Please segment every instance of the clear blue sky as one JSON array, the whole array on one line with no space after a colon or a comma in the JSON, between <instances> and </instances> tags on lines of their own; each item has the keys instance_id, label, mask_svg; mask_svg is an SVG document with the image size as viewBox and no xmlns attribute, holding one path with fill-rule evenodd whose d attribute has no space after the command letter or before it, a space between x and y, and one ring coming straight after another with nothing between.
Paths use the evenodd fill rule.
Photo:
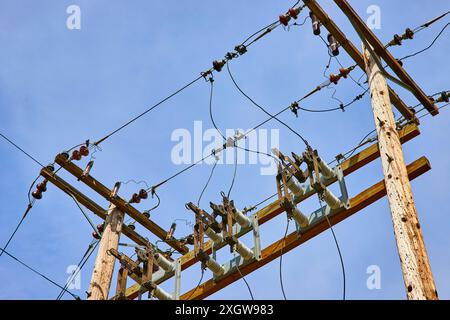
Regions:
<instances>
[{"instance_id":1,"label":"clear blue sky","mask_svg":"<svg viewBox=\"0 0 450 320\"><path fill-rule=\"evenodd\" d=\"M293 1L250 1L230 2L201 0L191 3L176 1L49 1L1 1L0 8L0 130L44 163L51 162L57 153L86 139L97 139L210 67L212 60L220 58L254 31L274 20L291 5ZM145 180L152 185L184 167L172 163L170 155L174 144L170 138L175 129L184 128L192 132L194 120L203 120L203 128L211 128L208 110L209 88L207 83L201 81L104 143L102 152L97 153L93 175L111 188L116 181ZM304 27L280 28L250 48L248 53L231 63L231 67L238 82L255 100L274 112L290 104L324 80L322 71L329 58L322 42L312 34L309 20ZM385 198L336 226L335 230L344 256L347 275L347 298L352 299L405 299L405 291L387 202ZM439 116L423 118L421 127L422 135L405 145L405 157L408 163L425 154L434 168L411 183L438 291L441 298L450 298L449 267L450 263L448 226L450 222L448 199L450 183L449 157L450 113L444 108ZM59 283L65 283L67 266L77 263L91 239L91 230L72 200L55 187L49 185L43 199L37 203L10 246L9 251ZM340 299L342 288L340 263L330 232L326 232L283 256L283 272L286 294L289 299ZM325 159L332 160L335 155L349 149L374 127L369 101L366 97L343 113L311 114L301 112L299 118L288 112L280 117L303 134ZM2 140L0 144L1 174L0 244L4 244L26 208L28 187L41 168ZM363 17L367 17L366 8L373 3L381 7L381 29L375 31L383 42L389 41L394 33L402 33L406 27L414 27L448 10L448 1L440 0L424 5L423 1L350 1ZM195 202L212 168L205 164L194 168L158 190L163 202L152 218L167 230L174 219L193 219L183 205L189 201ZM214 110L217 123L221 129L250 128L266 117L237 92L225 71L215 76ZM0 299L55 299L60 290L3 255L0 259ZM405 67L428 94L449 88L447 55L450 48L447 31L431 50L405 62ZM274 176L260 176L258 165L239 165L233 195L236 204L241 208L258 202L276 191ZM257 299L281 299L277 260L249 275L247 279ZM381 164L377 161L347 178L349 192L353 196L382 178ZM228 189L233 171L233 165L219 165L202 202L205 208L208 201L219 201L220 191ZM427 46L446 22L447 18L401 46L392 49L394 56L399 57ZM301 153L304 147L298 138L273 121L265 128L280 128L281 150ZM285 216L280 216L262 228L264 246L284 236ZM320 1L359 49L360 42L346 19L331 1ZM210 297L214 299L249 299L249 294L242 281L238 281ZM332 90L325 90L302 104L310 108L337 107L337 101L331 99ZM81 7L81 30L68 30L66 9L71 3ZM336 97L346 102L362 91L349 79L337 87ZM368 290L366 268L370 265L381 266L381 290ZM183 275L183 292L195 286L200 274L198 264ZM93 264L92 258L82 273L82 289L74 292L84 298ZM67 175L62 175L106 208L107 203ZM131 183L122 186L120 194L126 198L141 187ZM399 89L399 94L409 106L418 103L411 94ZM310 212L318 207L316 198L301 205L303 211ZM342 49L339 59L345 66L353 63ZM180 237L189 231L180 222L176 235ZM154 204L149 200L137 206L143 210ZM330 69L335 72L340 67L333 60ZM165 286L169 290L173 284L170 280Z\"/></svg>"}]
</instances>

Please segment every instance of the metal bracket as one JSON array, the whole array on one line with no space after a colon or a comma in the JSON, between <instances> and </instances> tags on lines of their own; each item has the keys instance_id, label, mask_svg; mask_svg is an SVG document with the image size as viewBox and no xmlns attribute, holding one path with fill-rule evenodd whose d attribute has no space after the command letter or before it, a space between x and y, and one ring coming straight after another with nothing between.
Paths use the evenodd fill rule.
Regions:
<instances>
[{"instance_id":1,"label":"metal bracket","mask_svg":"<svg viewBox=\"0 0 450 320\"><path fill-rule=\"evenodd\" d=\"M180 299L181 285L181 258L178 258L178 259L174 261L175 265L175 291L173 294L173 298L174 300L178 300Z\"/></svg>"}]
</instances>

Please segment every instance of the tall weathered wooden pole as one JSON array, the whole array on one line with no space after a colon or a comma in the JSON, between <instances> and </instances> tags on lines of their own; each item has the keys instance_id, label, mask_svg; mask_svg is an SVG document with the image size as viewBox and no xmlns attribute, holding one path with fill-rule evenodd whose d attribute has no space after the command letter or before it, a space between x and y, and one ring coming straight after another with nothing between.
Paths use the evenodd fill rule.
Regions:
<instances>
[{"instance_id":1,"label":"tall weathered wooden pole","mask_svg":"<svg viewBox=\"0 0 450 320\"><path fill-rule=\"evenodd\" d=\"M118 249L118 246L121 232L124 218L124 214L112 204L110 204L107 217L105 221L103 233L101 238L92 276L89 289L88 300L107 300L113 275L115 261L115 257L109 253L109 249ZM112 196L116 196L120 186L120 183L116 183L112 192Z\"/></svg>"},{"instance_id":2,"label":"tall weathered wooden pole","mask_svg":"<svg viewBox=\"0 0 450 320\"><path fill-rule=\"evenodd\" d=\"M371 95L371 101L377 133L386 189L389 202L397 245L408 299L437 299L437 293L429 261L420 226L404 159L400 140L397 132L388 91L388 87L384 76L377 64L378 57L374 56L368 48L363 45L363 50L367 76L368 76Z\"/></svg>"}]
</instances>

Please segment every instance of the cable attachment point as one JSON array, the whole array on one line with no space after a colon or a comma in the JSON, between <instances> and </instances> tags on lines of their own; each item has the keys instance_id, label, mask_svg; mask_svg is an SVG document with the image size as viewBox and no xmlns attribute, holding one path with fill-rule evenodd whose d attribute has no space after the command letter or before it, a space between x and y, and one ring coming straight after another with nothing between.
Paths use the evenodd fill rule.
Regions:
<instances>
[{"instance_id":1,"label":"cable attachment point","mask_svg":"<svg viewBox=\"0 0 450 320\"><path fill-rule=\"evenodd\" d=\"M212 74L212 70L208 70L208 71L201 72L200 75L206 80L204 81L209 81L209 79L207 79L208 75L211 75Z\"/></svg>"},{"instance_id":2,"label":"cable attachment point","mask_svg":"<svg viewBox=\"0 0 450 320\"><path fill-rule=\"evenodd\" d=\"M294 101L296 102L293 102L290 106L291 113L292 111L298 119L298 111L300 107L299 106L298 102Z\"/></svg>"},{"instance_id":3,"label":"cable attachment point","mask_svg":"<svg viewBox=\"0 0 450 320\"><path fill-rule=\"evenodd\" d=\"M233 52L227 52L225 56L226 60L229 61L233 59L238 57L239 55L237 53Z\"/></svg>"},{"instance_id":4,"label":"cable attachment point","mask_svg":"<svg viewBox=\"0 0 450 320\"><path fill-rule=\"evenodd\" d=\"M443 91L440 95L438 99L437 99L434 101L438 103L440 102L444 102L448 103L450 99L450 91Z\"/></svg>"},{"instance_id":5,"label":"cable attachment point","mask_svg":"<svg viewBox=\"0 0 450 320\"><path fill-rule=\"evenodd\" d=\"M234 48L236 52L240 55L242 55L246 53L247 51L247 47L245 45L241 44L242 45L238 45Z\"/></svg>"}]
</instances>

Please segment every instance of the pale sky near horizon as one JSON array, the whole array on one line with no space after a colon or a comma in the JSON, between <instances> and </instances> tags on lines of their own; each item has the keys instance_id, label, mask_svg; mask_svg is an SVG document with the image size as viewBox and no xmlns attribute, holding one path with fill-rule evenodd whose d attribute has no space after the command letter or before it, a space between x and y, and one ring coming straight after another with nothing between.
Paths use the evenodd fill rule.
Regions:
<instances>
[{"instance_id":1,"label":"pale sky near horizon","mask_svg":"<svg viewBox=\"0 0 450 320\"><path fill-rule=\"evenodd\" d=\"M293 1L254 0L231 2L199 0L195 4L177 1L62 0L58 1L0 0L0 131L44 163L52 162L56 154L87 139L96 140L210 68L213 60L221 58L249 35L271 22L292 5ZM200 136L213 127L209 117L209 84L202 80L104 142L101 153L97 151L92 175L111 188L116 181L145 181L149 186L159 182L187 166L173 162L171 156L176 143L171 137L180 130L195 135L195 121L201 121ZM250 47L247 53L229 64L234 76L247 94L274 114L325 80L322 73L329 59L324 43L313 35L309 19L304 26L278 29ZM424 155L430 160L433 169L412 182L413 192L439 295L444 299L450 299L450 247L448 201L450 185L449 157L450 111L445 107L438 116L421 118L421 135L403 146L407 164ZM387 200L384 198L334 227L346 266L347 299L405 299L405 293ZM59 283L65 284L68 266L78 263L92 238L90 227L71 198L50 184L42 200L37 202L9 247L8 251ZM339 259L331 233L327 231L283 256L283 279L287 299L342 299L342 274ZM337 154L349 150L375 127L367 95L344 112L316 113L299 112L298 119L289 111L279 117L302 134L328 162ZM0 245L4 245L26 208L28 188L41 168L2 139L0 143L1 174ZM162 204L152 215L152 219L166 230L177 219L176 237L185 235L194 216L183 206L190 201L196 203L211 170L212 164L200 164L158 189ZM381 10L381 28L374 31L384 43L408 27L413 28L449 10L449 1L440 0L424 5L422 1L349 1L365 20L369 16L365 9L376 4ZM221 130L248 129L268 118L237 91L225 70L215 74L213 106L215 121ZM428 95L450 89L448 57L450 31L446 29L430 50L405 61L404 67ZM0 259L0 299L55 299L61 290L26 269L4 254ZM238 167L232 197L239 208L255 204L276 191L275 176L261 174L262 164L251 164L248 155ZM246 277L256 299L282 299L279 281L279 261L275 260ZM221 192L229 189L234 169L233 164L219 164L202 199L202 207L208 209L208 201L219 202ZM396 58L427 47L449 20L448 16L391 51ZM346 178L351 197L382 179L381 163L377 160ZM304 148L302 141L275 121L269 121L258 133L259 139L265 134L278 134L281 151L301 153ZM287 219L281 215L262 227L263 247L283 238ZM360 41L346 18L332 1L321 4L359 49ZM340 103L332 98L333 90L324 89L300 105L312 109L335 108ZM213 299L249 299L249 292L241 279L208 298ZM363 91L349 79L336 86L335 97L346 103ZM81 8L81 30L68 30L66 8L73 3ZM183 272L182 293L196 286L200 276L199 264ZM369 290L366 285L368 266L377 265L381 271L381 289ZM84 299L94 261L92 257L81 272L81 289L72 291ZM61 175L105 208L108 203L61 170ZM127 198L146 184L122 184L119 194ZM412 94L391 83L405 102L412 106L418 103ZM307 214L318 208L317 198L313 197L299 206ZM206 139L193 139L191 152L202 151L211 143ZM347 66L354 64L342 48L338 61ZM149 209L155 202L150 199L136 206L142 210ZM333 58L328 72L337 72L340 66ZM220 255L221 262L232 258L225 248ZM162 286L170 291L174 281L168 281ZM358 79L362 71L355 68L354 75ZM302 22L307 13L305 9L298 21ZM203 281L212 277L207 271ZM96 224L100 220L91 214ZM154 242L156 237L146 234Z\"/></svg>"}]
</instances>

